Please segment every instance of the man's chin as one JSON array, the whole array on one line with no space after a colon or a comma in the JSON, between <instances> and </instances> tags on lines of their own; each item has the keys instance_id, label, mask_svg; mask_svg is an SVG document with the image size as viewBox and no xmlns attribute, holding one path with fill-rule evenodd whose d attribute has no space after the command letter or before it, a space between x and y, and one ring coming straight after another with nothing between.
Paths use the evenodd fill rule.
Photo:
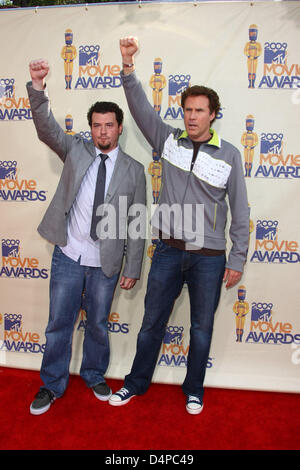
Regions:
<instances>
[{"instance_id":1,"label":"man's chin","mask_svg":"<svg viewBox=\"0 0 300 470\"><path fill-rule=\"evenodd\" d=\"M100 151L105 151L109 150L111 145L109 144L111 143L104 145L102 145L98 143L98 145L97 146Z\"/></svg>"}]
</instances>

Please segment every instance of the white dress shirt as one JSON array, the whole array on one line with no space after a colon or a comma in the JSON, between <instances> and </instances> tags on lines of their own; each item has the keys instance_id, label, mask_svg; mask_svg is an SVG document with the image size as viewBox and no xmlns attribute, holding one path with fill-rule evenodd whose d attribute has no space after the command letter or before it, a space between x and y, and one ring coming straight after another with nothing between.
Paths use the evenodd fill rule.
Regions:
<instances>
[{"instance_id":1,"label":"white dress shirt","mask_svg":"<svg viewBox=\"0 0 300 470\"><path fill-rule=\"evenodd\" d=\"M67 246L60 247L64 254L75 261L80 260L81 265L96 267L101 267L100 240L94 241L90 236L90 231L95 189L98 170L101 161L100 150L96 148L97 157L88 169L83 179L75 200L71 209L68 224ZM109 152L101 152L109 155L105 162L106 168L106 173L105 194L106 194L112 175L117 157L118 153L118 147Z\"/></svg>"}]
</instances>

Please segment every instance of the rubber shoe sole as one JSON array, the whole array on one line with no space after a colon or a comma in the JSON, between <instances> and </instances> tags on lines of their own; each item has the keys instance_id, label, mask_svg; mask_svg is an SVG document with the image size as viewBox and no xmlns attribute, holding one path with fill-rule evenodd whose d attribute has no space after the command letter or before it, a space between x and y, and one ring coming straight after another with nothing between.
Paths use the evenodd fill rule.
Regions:
<instances>
[{"instance_id":1,"label":"rubber shoe sole","mask_svg":"<svg viewBox=\"0 0 300 470\"><path fill-rule=\"evenodd\" d=\"M186 410L188 413L193 415L200 414L203 410L204 405L196 407L197 408L191 408L187 403L186 408Z\"/></svg>"},{"instance_id":2,"label":"rubber shoe sole","mask_svg":"<svg viewBox=\"0 0 300 470\"><path fill-rule=\"evenodd\" d=\"M52 403L49 403L43 407L38 408L34 408L31 403L30 409L30 413L33 415L40 415L45 413L49 410L55 399L56 398L54 398Z\"/></svg>"},{"instance_id":3,"label":"rubber shoe sole","mask_svg":"<svg viewBox=\"0 0 300 470\"><path fill-rule=\"evenodd\" d=\"M118 395L112 395L109 400L109 404L113 406L122 406L127 404L132 398L136 396L137 395L132 395L127 399L123 400L122 401ZM113 396L115 396L119 399L118 400L114 400Z\"/></svg>"},{"instance_id":4,"label":"rubber shoe sole","mask_svg":"<svg viewBox=\"0 0 300 470\"><path fill-rule=\"evenodd\" d=\"M110 391L110 393L106 395L101 395L97 393L93 390L93 392L97 399L99 399L101 401L108 401L112 395L112 391Z\"/></svg>"}]
</instances>

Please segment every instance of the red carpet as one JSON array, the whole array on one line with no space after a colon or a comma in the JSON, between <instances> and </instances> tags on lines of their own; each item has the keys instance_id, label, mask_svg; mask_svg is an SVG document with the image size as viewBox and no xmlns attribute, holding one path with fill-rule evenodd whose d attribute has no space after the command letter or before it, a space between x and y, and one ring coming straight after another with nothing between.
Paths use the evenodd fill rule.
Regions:
<instances>
[{"instance_id":1,"label":"red carpet","mask_svg":"<svg viewBox=\"0 0 300 470\"><path fill-rule=\"evenodd\" d=\"M299 412L300 394L286 394L206 388L204 410L200 415L192 416L185 412L185 401L180 386L153 384L145 395L133 399L128 405L121 407L113 407L96 399L79 376L71 376L69 386L63 398L57 400L46 414L39 416L32 416L29 412L29 406L40 385L39 372L34 372L0 367L0 402L1 406L0 449L5 450L246 450L295 450L300 448L300 416ZM108 379L107 381L114 391L122 385L121 381Z\"/></svg>"}]
</instances>

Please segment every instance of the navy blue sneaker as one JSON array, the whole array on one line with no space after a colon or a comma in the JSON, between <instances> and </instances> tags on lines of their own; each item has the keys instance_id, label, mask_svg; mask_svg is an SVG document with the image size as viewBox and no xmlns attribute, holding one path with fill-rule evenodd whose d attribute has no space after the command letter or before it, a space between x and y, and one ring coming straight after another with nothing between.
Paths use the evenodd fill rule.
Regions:
<instances>
[{"instance_id":1,"label":"navy blue sneaker","mask_svg":"<svg viewBox=\"0 0 300 470\"><path fill-rule=\"evenodd\" d=\"M203 409L203 405L200 399L201 398L195 397L197 396L188 395L186 403L186 411L190 414L197 414L201 413Z\"/></svg>"},{"instance_id":2,"label":"navy blue sneaker","mask_svg":"<svg viewBox=\"0 0 300 470\"><path fill-rule=\"evenodd\" d=\"M111 396L109 400L109 404L115 406L121 406L127 404L135 395L127 389L123 387L117 392Z\"/></svg>"}]
</instances>

